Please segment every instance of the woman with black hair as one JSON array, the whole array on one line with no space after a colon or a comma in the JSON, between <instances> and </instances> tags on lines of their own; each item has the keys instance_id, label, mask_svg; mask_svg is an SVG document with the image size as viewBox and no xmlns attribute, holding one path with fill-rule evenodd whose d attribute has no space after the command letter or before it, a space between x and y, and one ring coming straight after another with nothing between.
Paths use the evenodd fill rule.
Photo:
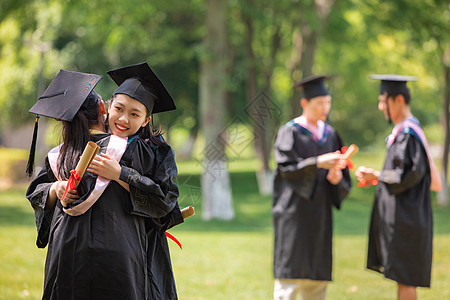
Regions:
<instances>
[{"instance_id":1,"label":"woman with black hair","mask_svg":"<svg viewBox=\"0 0 450 300\"><path fill-rule=\"evenodd\" d=\"M128 137L106 134L92 122L95 109L88 114L83 109L84 104L90 101L88 96L70 121L53 115L49 116L63 120L63 144L50 151L44 168L28 187L27 196L35 210L38 233L37 246L44 248L48 243L43 299L177 299L165 230L184 221L177 203L178 189L173 180L177 172L173 152L159 135L154 135L149 127L140 129L138 136ZM63 200L68 178L88 140L96 142L100 147L100 153L122 167L126 175L123 180L106 178L87 171L76 190L68 192ZM78 91L92 90L95 84L78 84L72 80L63 80L69 88L68 92L45 92L36 105L29 111L43 115L43 107L55 111L47 102L55 97L66 97L70 92L70 87L76 86ZM63 106L70 107L77 95ZM97 114L100 124L104 119L103 114ZM99 110L104 111L100 103Z\"/></svg>"}]
</instances>

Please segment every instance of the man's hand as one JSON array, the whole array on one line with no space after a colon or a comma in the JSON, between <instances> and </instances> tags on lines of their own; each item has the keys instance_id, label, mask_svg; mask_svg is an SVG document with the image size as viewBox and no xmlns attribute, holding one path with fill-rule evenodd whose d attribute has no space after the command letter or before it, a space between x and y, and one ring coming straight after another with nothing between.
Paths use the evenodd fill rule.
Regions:
<instances>
[{"instance_id":1,"label":"man's hand","mask_svg":"<svg viewBox=\"0 0 450 300\"><path fill-rule=\"evenodd\" d=\"M380 172L375 170L371 168L367 168L363 166L361 166L356 170L355 175L357 177L358 181L364 181L369 182L374 180L378 180L380 173Z\"/></svg>"},{"instance_id":2,"label":"man's hand","mask_svg":"<svg viewBox=\"0 0 450 300\"><path fill-rule=\"evenodd\" d=\"M327 170L334 168L341 170L345 168L346 166L346 161L347 160L343 159L342 155L339 150L335 152L333 153L334 152L324 154L317 157L317 166L318 168L329 169Z\"/></svg>"},{"instance_id":3,"label":"man's hand","mask_svg":"<svg viewBox=\"0 0 450 300\"><path fill-rule=\"evenodd\" d=\"M336 185L341 181L343 177L342 170L337 168L333 168L329 170L327 175L327 179L331 184Z\"/></svg>"}]
</instances>

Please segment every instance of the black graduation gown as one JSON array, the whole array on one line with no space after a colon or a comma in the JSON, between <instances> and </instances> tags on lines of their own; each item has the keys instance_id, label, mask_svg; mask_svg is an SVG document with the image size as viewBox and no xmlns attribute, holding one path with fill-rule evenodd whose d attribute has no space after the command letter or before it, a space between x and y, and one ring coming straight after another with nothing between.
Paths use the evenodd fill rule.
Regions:
<instances>
[{"instance_id":1,"label":"black graduation gown","mask_svg":"<svg viewBox=\"0 0 450 300\"><path fill-rule=\"evenodd\" d=\"M408 133L400 133L388 150L384 166L379 179L370 224L367 268L383 273L385 277L406 285L428 287L430 286L432 256L433 227L430 188L431 178L428 159L424 148L416 136Z\"/></svg>"},{"instance_id":2,"label":"black graduation gown","mask_svg":"<svg viewBox=\"0 0 450 300\"><path fill-rule=\"evenodd\" d=\"M340 150L343 144L337 132L330 126L326 124L324 134L324 139L318 142L313 140L308 130L291 121L282 127L278 132L274 147L274 153L277 164L274 183L273 206L272 210L274 227L274 277L280 279L307 279L331 281L332 265L332 205L339 209L342 201L352 188L348 169L343 169L343 178L338 185L332 185L326 178L328 170L316 168L316 162L319 155Z\"/></svg>"},{"instance_id":3,"label":"black graduation gown","mask_svg":"<svg viewBox=\"0 0 450 300\"><path fill-rule=\"evenodd\" d=\"M172 149L166 144L157 147L137 138L130 143L121 160L122 170L120 179L130 184L130 193L112 180L101 196L87 212L75 217L65 214L59 201L53 210L43 210L51 184L56 180L46 158L46 165L30 185L27 191L27 196L35 211L38 234L37 245L42 248L48 245L45 274L43 299L177 299L176 291L165 230L183 221L177 205L178 189L173 181L177 172ZM89 183L96 176L87 173L83 179ZM105 138L99 141L97 135L93 140L101 145L105 143Z\"/></svg>"}]
</instances>

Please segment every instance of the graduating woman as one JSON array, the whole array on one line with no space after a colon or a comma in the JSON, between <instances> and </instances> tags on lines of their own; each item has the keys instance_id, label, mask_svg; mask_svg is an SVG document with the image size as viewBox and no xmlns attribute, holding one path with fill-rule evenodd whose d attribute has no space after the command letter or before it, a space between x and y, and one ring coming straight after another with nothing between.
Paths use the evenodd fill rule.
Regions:
<instances>
[{"instance_id":1,"label":"graduating woman","mask_svg":"<svg viewBox=\"0 0 450 300\"><path fill-rule=\"evenodd\" d=\"M138 139L127 146L128 138L106 135L96 141L102 146L100 151L110 158L118 159L126 172L134 174L125 178L112 180L100 177L88 172L81 182L85 182L85 190L81 187L77 189L79 196L69 192L62 200L65 184L57 183L57 179L64 179L57 168L60 164L53 157L59 157L50 151L45 167L31 184L26 194L36 211L38 230L38 247L44 247L48 244L43 299L175 299L177 296L170 263L170 258L164 231L169 227L182 221L177 202L178 190L173 180L176 173L176 167L170 147L166 143L156 144L161 138ZM42 108L46 94L54 94L49 88L35 106ZM93 198L99 181L103 181L103 190ZM53 195L60 199L53 208L49 204ZM69 90L73 87L73 80L66 81L72 83L62 88ZM88 85L84 84L75 91L84 90ZM34 107L29 111L43 114ZM157 99L165 102L166 98L162 97ZM40 214L47 218L38 218Z\"/></svg>"}]
</instances>

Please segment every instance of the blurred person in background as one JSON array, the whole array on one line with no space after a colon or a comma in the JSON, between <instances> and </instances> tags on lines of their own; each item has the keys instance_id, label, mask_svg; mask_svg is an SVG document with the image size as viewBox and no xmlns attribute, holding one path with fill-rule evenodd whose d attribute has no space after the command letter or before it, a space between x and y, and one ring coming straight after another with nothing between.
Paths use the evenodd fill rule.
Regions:
<instances>
[{"instance_id":1,"label":"blurred person in background","mask_svg":"<svg viewBox=\"0 0 450 300\"><path fill-rule=\"evenodd\" d=\"M417 80L413 77L396 75L372 75L373 79L381 80L378 102L378 108L389 122L395 124L392 132L387 139L387 153L382 172L362 166L357 169L356 174L358 180L367 182L378 181L376 194L371 217L367 263L367 268L382 273L387 278L398 282L398 300L413 300L417 299L416 287L430 287L432 260L433 225L430 189L436 191L441 189L440 178L429 152L428 146L425 135L417 118L411 113L410 104L410 92L407 86L407 81Z\"/></svg>"},{"instance_id":2,"label":"blurred person in background","mask_svg":"<svg viewBox=\"0 0 450 300\"><path fill-rule=\"evenodd\" d=\"M348 194L351 188L351 184L348 167L340 152L343 143L337 132L325 122L330 111L332 99L324 83L326 76L312 76L294 84L294 88L303 88L304 94L300 101L303 113L280 128L277 134L274 149L274 154L277 165L274 182L273 206L272 210L274 227L274 300L295 299L300 294L304 300L325 299L328 282L332 280L332 237L333 231L332 208L340 209L342 201Z\"/></svg>"}]
</instances>

